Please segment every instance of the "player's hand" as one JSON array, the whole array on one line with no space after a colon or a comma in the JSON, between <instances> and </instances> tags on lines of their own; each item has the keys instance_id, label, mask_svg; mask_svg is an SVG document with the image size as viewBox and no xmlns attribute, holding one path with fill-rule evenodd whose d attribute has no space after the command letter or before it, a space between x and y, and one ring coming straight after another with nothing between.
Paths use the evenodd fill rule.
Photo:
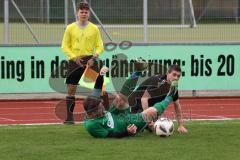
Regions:
<instances>
[{"instance_id":1,"label":"player's hand","mask_svg":"<svg viewBox=\"0 0 240 160\"><path fill-rule=\"evenodd\" d=\"M108 71L109 70L108 67L104 67L106 66L102 67L100 71L100 75L105 75Z\"/></svg>"},{"instance_id":2,"label":"player's hand","mask_svg":"<svg viewBox=\"0 0 240 160\"><path fill-rule=\"evenodd\" d=\"M94 59L97 59L99 55L95 53L93 56Z\"/></svg>"},{"instance_id":3,"label":"player's hand","mask_svg":"<svg viewBox=\"0 0 240 160\"><path fill-rule=\"evenodd\" d=\"M90 67L94 66L94 62L98 57L99 55L95 53L92 57L93 58L89 59L87 63L89 67Z\"/></svg>"},{"instance_id":4,"label":"player's hand","mask_svg":"<svg viewBox=\"0 0 240 160\"><path fill-rule=\"evenodd\" d=\"M89 59L87 63L89 67L95 66L94 65L94 61L96 61L92 58L90 59Z\"/></svg>"},{"instance_id":5,"label":"player's hand","mask_svg":"<svg viewBox=\"0 0 240 160\"><path fill-rule=\"evenodd\" d=\"M153 132L154 130L154 122L152 120L150 123L149 121L147 128L146 128L149 132Z\"/></svg>"},{"instance_id":6,"label":"player's hand","mask_svg":"<svg viewBox=\"0 0 240 160\"><path fill-rule=\"evenodd\" d=\"M137 128L134 124L130 124L127 128L128 133L131 135L135 135L137 132Z\"/></svg>"},{"instance_id":7,"label":"player's hand","mask_svg":"<svg viewBox=\"0 0 240 160\"><path fill-rule=\"evenodd\" d=\"M82 65L83 60L79 57L74 61L81 67L83 67L83 63Z\"/></svg>"},{"instance_id":8,"label":"player's hand","mask_svg":"<svg viewBox=\"0 0 240 160\"><path fill-rule=\"evenodd\" d=\"M178 128L178 132L182 134L183 132L183 134L188 132L188 130L182 125L181 124Z\"/></svg>"}]
</instances>

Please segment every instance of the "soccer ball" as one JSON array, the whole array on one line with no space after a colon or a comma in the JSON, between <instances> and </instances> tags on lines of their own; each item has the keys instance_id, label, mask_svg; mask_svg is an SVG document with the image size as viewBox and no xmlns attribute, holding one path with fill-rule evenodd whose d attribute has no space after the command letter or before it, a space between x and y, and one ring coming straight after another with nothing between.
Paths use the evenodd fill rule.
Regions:
<instances>
[{"instance_id":1,"label":"soccer ball","mask_svg":"<svg viewBox=\"0 0 240 160\"><path fill-rule=\"evenodd\" d=\"M167 137L172 135L174 131L174 125L173 121L167 118L160 118L162 119L158 119L154 124L154 128L156 135L163 137Z\"/></svg>"}]
</instances>

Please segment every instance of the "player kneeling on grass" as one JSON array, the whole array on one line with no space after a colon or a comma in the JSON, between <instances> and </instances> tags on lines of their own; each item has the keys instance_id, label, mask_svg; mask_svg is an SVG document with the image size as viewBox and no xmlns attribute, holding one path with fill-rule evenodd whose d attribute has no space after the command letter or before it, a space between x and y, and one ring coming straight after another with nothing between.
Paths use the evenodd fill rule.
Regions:
<instances>
[{"instance_id":1,"label":"player kneeling on grass","mask_svg":"<svg viewBox=\"0 0 240 160\"><path fill-rule=\"evenodd\" d=\"M103 75L108 71L108 67L103 67L100 72L99 76L97 78L92 95L86 98L84 102L84 108L86 113L86 117L84 121L84 125L87 131L94 137L101 138L112 137L119 138L134 135L144 130L150 122L158 116L162 114L168 106L172 100L175 93L177 89L177 81L172 82L168 94L164 100L147 109L140 113L132 114L130 112L130 108L128 102L128 97L132 92L132 87L137 85L138 78L135 73L135 75L126 80L119 94L116 95L110 108L107 112L103 106L103 102L100 98L100 94L102 89L103 81Z\"/></svg>"}]
</instances>

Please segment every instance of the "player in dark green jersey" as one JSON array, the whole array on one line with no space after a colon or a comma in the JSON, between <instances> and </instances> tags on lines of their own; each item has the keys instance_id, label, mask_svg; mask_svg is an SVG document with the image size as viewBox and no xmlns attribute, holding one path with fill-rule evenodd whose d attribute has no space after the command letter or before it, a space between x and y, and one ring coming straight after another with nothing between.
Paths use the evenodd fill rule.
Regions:
<instances>
[{"instance_id":1,"label":"player in dark green jersey","mask_svg":"<svg viewBox=\"0 0 240 160\"><path fill-rule=\"evenodd\" d=\"M128 97L131 93L134 86L136 86L139 77L131 77L127 79L122 88L119 94L116 95L114 100L108 111L105 111L102 100L99 97L102 88L103 80L103 76L108 70L109 68L103 67L100 72L95 84L92 96L87 97L84 102L84 108L86 112L86 117L84 121L84 125L87 131L94 137L100 138L113 137L119 138L134 135L144 130L144 129L152 120L157 118L157 116L162 114L172 100L175 93L177 89L177 81L172 80L170 89L168 94L164 100L147 109L140 113L132 114L130 112L130 108L128 104Z\"/></svg>"}]
</instances>

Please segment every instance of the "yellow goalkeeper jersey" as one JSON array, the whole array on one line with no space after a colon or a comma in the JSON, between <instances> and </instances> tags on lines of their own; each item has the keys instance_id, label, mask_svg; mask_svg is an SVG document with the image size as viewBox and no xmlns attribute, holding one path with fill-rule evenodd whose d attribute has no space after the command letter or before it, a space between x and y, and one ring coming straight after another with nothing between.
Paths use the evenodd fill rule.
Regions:
<instances>
[{"instance_id":1,"label":"yellow goalkeeper jersey","mask_svg":"<svg viewBox=\"0 0 240 160\"><path fill-rule=\"evenodd\" d=\"M92 55L96 53L96 54L100 54L104 51L103 42L100 33L100 32L97 26L90 22L89 22L85 28L80 28L77 23L78 22L71 23L73 24L68 25L65 31L63 38L61 47L63 52L67 56L69 60L73 60L79 57Z\"/></svg>"}]
</instances>

